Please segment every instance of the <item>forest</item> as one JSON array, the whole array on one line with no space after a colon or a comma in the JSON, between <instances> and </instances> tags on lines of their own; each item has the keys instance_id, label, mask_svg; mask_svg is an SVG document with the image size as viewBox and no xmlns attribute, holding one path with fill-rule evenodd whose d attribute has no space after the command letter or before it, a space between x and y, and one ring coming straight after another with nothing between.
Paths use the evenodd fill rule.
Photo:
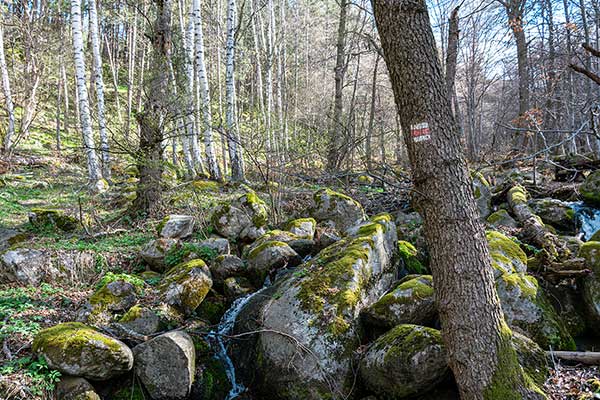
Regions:
<instances>
[{"instance_id":1,"label":"forest","mask_svg":"<svg viewBox=\"0 0 600 400\"><path fill-rule=\"evenodd\" d=\"M0 17L0 400L590 400L600 398L600 261L600 0L1 0Z\"/></svg>"}]
</instances>

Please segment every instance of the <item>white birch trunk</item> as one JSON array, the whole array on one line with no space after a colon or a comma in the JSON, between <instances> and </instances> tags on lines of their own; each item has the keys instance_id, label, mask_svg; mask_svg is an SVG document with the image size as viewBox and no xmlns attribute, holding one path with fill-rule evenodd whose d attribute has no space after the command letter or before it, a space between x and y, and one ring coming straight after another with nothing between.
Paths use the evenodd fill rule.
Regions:
<instances>
[{"instance_id":1,"label":"white birch trunk","mask_svg":"<svg viewBox=\"0 0 600 400\"><path fill-rule=\"evenodd\" d=\"M232 181L245 181L242 151L238 130L236 125L235 100L235 81L234 72L235 50L236 9L236 0L228 0L227 21L226 62L226 127L231 168Z\"/></svg>"},{"instance_id":2,"label":"white birch trunk","mask_svg":"<svg viewBox=\"0 0 600 400\"><path fill-rule=\"evenodd\" d=\"M104 94L104 84L102 68L102 61L100 49L100 43L98 17L96 0L89 0L90 33L92 46L94 72L95 80L97 103L97 115L101 146L102 174L105 179L110 180L111 175L109 145L108 135L106 125Z\"/></svg>"},{"instance_id":3,"label":"white birch trunk","mask_svg":"<svg viewBox=\"0 0 600 400\"><path fill-rule=\"evenodd\" d=\"M6 135L4 139L3 147L5 152L10 152L15 133L15 127L14 106L12 100L12 96L9 78L4 49L4 28L2 24L0 24L0 71L2 80L2 84L5 97L6 107L8 118L8 127Z\"/></svg>"},{"instance_id":4,"label":"white birch trunk","mask_svg":"<svg viewBox=\"0 0 600 400\"><path fill-rule=\"evenodd\" d=\"M267 47L266 76L265 80L266 88L266 127L269 147L267 149L268 153L277 152L277 138L273 128L272 118L273 100L273 82L272 73L274 54L274 42L273 33L274 17L273 4L272 0L268 0L268 7L269 21L267 29ZM267 157L271 157L270 153Z\"/></svg>"},{"instance_id":5,"label":"white birch trunk","mask_svg":"<svg viewBox=\"0 0 600 400\"><path fill-rule=\"evenodd\" d=\"M84 58L80 0L71 0L71 16L73 39L73 49L77 90L79 105L79 114L84 146L87 158L88 175L91 185L98 190L104 189L102 176L96 153L91 123L89 104L88 91L86 85L85 60Z\"/></svg>"},{"instance_id":6,"label":"white birch trunk","mask_svg":"<svg viewBox=\"0 0 600 400\"><path fill-rule=\"evenodd\" d=\"M200 0L193 0L193 9L195 27L194 31L195 35L195 67L198 80L197 90L199 94L198 98L198 113L202 112L203 123L204 127L204 139L206 158L208 169L211 179L216 180L221 180L221 172L216 158L213 140L212 129L212 117L210 101L210 94L204 54L204 44L202 20Z\"/></svg>"}]
</instances>

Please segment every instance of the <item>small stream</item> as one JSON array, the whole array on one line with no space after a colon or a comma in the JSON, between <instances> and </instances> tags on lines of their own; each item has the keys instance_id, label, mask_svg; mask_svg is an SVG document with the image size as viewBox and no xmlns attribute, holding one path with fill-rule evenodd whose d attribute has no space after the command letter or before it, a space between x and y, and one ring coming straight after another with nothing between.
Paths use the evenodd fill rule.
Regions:
<instances>
[{"instance_id":1,"label":"small stream","mask_svg":"<svg viewBox=\"0 0 600 400\"><path fill-rule=\"evenodd\" d=\"M232 361L227 352L227 338L231 333L234 327L238 315L245 305L255 296L259 294L269 286L267 283L263 288L253 293L249 294L234 301L231 306L222 317L218 325L216 330L209 333L208 337L210 345L216 352L216 358L222 361L226 370L226 374L232 386L232 387L225 400L231 400L236 398L246 390L245 386L237 380L235 368Z\"/></svg>"},{"instance_id":2,"label":"small stream","mask_svg":"<svg viewBox=\"0 0 600 400\"><path fill-rule=\"evenodd\" d=\"M600 230L600 209L594 208L583 204L583 202L574 202L570 203L571 207L574 211L580 227L580 231L581 239L585 241L589 240L594 233Z\"/></svg>"}]
</instances>

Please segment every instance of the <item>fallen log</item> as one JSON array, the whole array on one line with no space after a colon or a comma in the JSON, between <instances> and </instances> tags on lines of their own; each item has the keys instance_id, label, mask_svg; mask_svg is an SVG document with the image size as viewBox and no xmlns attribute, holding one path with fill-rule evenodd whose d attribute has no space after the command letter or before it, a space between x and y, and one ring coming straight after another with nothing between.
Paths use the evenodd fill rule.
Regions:
<instances>
[{"instance_id":1,"label":"fallen log","mask_svg":"<svg viewBox=\"0 0 600 400\"><path fill-rule=\"evenodd\" d=\"M563 255L568 255L568 251L564 242L559 239L558 236L549 231L544 224L539 216L532 211L527 202L528 198L527 190L522 185L515 185L509 191L507 195L509 204L517 220L523 227L523 232L528 241L545 251L542 265L554 262Z\"/></svg>"},{"instance_id":2,"label":"fallen log","mask_svg":"<svg viewBox=\"0 0 600 400\"><path fill-rule=\"evenodd\" d=\"M600 365L600 352L588 352L566 351L549 351L545 353L547 353L548 357L553 358L558 358L562 360L581 363L588 365Z\"/></svg>"}]
</instances>

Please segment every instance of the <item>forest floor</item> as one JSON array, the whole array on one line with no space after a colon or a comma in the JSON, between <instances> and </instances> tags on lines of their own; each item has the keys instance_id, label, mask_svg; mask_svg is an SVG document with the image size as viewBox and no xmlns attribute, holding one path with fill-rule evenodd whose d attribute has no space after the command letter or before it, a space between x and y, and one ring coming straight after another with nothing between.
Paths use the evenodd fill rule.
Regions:
<instances>
[{"instance_id":1,"label":"forest floor","mask_svg":"<svg viewBox=\"0 0 600 400\"><path fill-rule=\"evenodd\" d=\"M86 173L79 158L56 155L42 145L37 152L13 156L10 163L0 161L0 233L9 229L17 229L24 234L20 247L69 251L90 251L97 255L96 269L99 277L106 273L135 273L143 270L138 254L142 247L153 238L159 219L132 220L126 213L136 180L127 176L127 165L118 166L115 176L126 177L114 182L110 191L101 195L91 195L85 188ZM43 283L37 287L24 287L17 285L0 285L0 391L5 399L51 399L54 385L60 375L31 355L31 344L34 336L40 329L76 319L77 310L83 305L96 288L97 281L90 284L61 287ZM196 215L200 221L207 221L208 211L220 202L232 198L238 193L235 187L203 181L185 184L173 181L170 189L165 192L165 215L175 213ZM600 375L597 367L555 365L545 388L551 399L569 399L578 400L600 398ZM40 229L29 223L28 216L36 207L57 208L88 222L89 226L69 233ZM270 202L278 212L277 218L281 221L308 207L310 195L319 185L310 184L286 189L280 196L271 196ZM358 185L348 190L364 204L369 212L388 211L406 201L375 186ZM209 224L205 223L199 236L211 234Z\"/></svg>"}]
</instances>

